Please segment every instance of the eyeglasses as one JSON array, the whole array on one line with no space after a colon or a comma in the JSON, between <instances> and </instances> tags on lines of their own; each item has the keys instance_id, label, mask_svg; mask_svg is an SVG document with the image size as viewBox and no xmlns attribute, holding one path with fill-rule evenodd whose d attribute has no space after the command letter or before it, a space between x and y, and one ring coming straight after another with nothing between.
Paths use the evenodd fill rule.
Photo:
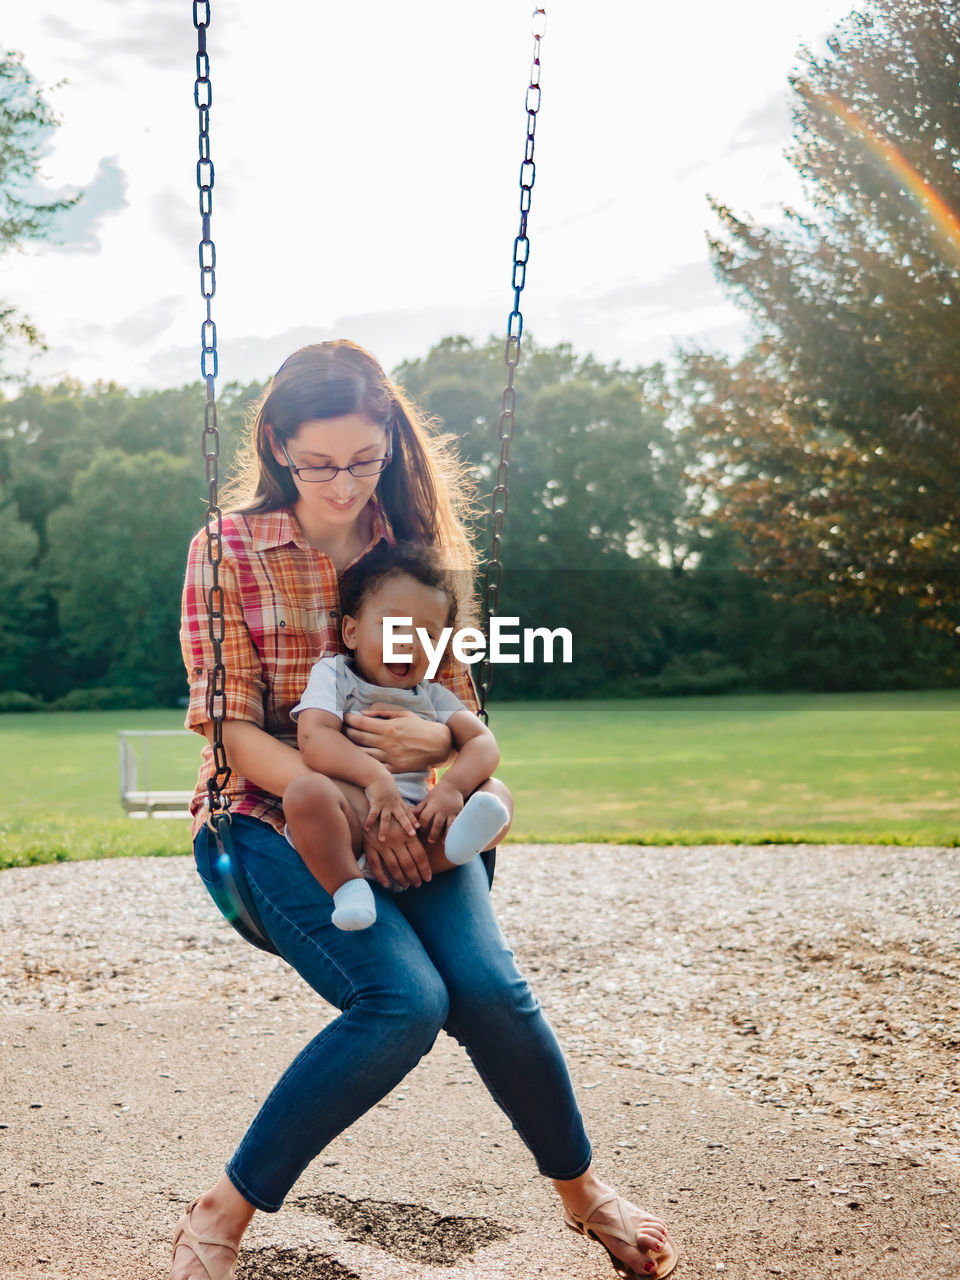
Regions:
<instances>
[{"instance_id":1,"label":"eyeglasses","mask_svg":"<svg viewBox=\"0 0 960 1280\"><path fill-rule=\"evenodd\" d=\"M388 433L387 454L382 457L355 462L345 467L327 466L302 468L295 466L284 443L280 445L290 469L299 480L308 483L319 483L331 481L341 472L348 472L356 478L368 478L382 473L392 459L392 440Z\"/></svg>"}]
</instances>

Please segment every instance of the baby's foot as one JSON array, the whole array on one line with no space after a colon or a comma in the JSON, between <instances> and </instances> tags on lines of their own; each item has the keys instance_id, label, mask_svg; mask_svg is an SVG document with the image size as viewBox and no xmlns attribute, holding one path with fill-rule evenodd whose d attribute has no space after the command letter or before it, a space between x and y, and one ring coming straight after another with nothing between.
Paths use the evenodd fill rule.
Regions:
<instances>
[{"instance_id":1,"label":"baby's foot","mask_svg":"<svg viewBox=\"0 0 960 1280\"><path fill-rule=\"evenodd\" d=\"M464 865L488 846L509 820L509 813L499 798L490 792L478 791L471 796L449 827L444 844L444 852L447 859L455 865Z\"/></svg>"},{"instance_id":2,"label":"baby's foot","mask_svg":"<svg viewBox=\"0 0 960 1280\"><path fill-rule=\"evenodd\" d=\"M375 898L368 882L362 878L355 878L345 882L333 895L334 909L332 916L332 923L341 930L350 931L362 930L373 924L376 919L376 909Z\"/></svg>"}]
</instances>

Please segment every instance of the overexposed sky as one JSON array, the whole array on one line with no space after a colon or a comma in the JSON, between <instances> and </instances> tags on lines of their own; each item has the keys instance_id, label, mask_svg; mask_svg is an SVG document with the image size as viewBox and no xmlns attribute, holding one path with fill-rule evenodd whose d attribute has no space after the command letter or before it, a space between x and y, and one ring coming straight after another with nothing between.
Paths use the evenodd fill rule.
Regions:
<instances>
[{"instance_id":1,"label":"overexposed sky","mask_svg":"<svg viewBox=\"0 0 960 1280\"><path fill-rule=\"evenodd\" d=\"M517 227L533 5L513 0L451 5L450 0L368 0L363 5L293 0L274 6L242 0L213 0L210 36L218 336L221 380L266 378L296 346L338 335L367 345L388 369L453 332L482 340L503 328L512 303L509 269ZM707 253L708 193L757 218L775 221L779 205L799 200L799 184L782 154L791 133L788 78L802 43L821 51L827 34L857 1L690 0L674 7L641 0L548 0L529 265L523 304L526 331L542 344L569 341L577 351L632 365L667 357L678 342L738 350L745 321L714 280ZM4 14L3 42L20 51L64 121L43 156L44 197L85 190L85 200L59 222L55 240L4 257L0 297L23 308L45 334L50 350L33 364L34 378L110 379L134 388L179 385L199 378L199 215L196 190L195 34L190 0L39 0Z\"/></svg>"}]
</instances>

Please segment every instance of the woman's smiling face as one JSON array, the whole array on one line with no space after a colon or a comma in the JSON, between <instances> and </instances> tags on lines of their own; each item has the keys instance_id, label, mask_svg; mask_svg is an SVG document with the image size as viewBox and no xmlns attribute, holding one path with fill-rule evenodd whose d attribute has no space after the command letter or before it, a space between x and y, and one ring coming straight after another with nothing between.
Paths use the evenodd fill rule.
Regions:
<instances>
[{"instance_id":1,"label":"woman's smiling face","mask_svg":"<svg viewBox=\"0 0 960 1280\"><path fill-rule=\"evenodd\" d=\"M389 451L389 433L384 427L358 413L338 418L307 421L282 446L272 439L272 449L277 462L288 468L293 467L292 476L299 495L297 506L310 514L312 524L326 524L333 528L341 528L354 522L375 492L379 481L379 474L358 477L344 469L349 466L385 457ZM296 471L333 466L340 469L332 479L317 482L300 479Z\"/></svg>"}]
</instances>

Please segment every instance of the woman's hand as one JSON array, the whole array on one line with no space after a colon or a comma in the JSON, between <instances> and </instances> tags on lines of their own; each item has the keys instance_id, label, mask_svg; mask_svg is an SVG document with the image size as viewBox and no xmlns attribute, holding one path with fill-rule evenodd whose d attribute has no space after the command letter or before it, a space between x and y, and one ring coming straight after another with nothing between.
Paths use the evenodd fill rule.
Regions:
<instances>
[{"instance_id":1,"label":"woman's hand","mask_svg":"<svg viewBox=\"0 0 960 1280\"><path fill-rule=\"evenodd\" d=\"M446 762L452 746L452 736L447 726L425 720L413 711L382 703L375 703L364 714L348 713L344 718L344 730L348 738L373 758L384 764L393 773L421 771Z\"/></svg>"},{"instance_id":2,"label":"woman's hand","mask_svg":"<svg viewBox=\"0 0 960 1280\"><path fill-rule=\"evenodd\" d=\"M367 868L384 888L391 888L391 881L403 887L416 887L433 877L427 855L419 839L415 836L407 836L401 831L399 837L380 842L373 833L365 831L363 847Z\"/></svg>"}]
</instances>

